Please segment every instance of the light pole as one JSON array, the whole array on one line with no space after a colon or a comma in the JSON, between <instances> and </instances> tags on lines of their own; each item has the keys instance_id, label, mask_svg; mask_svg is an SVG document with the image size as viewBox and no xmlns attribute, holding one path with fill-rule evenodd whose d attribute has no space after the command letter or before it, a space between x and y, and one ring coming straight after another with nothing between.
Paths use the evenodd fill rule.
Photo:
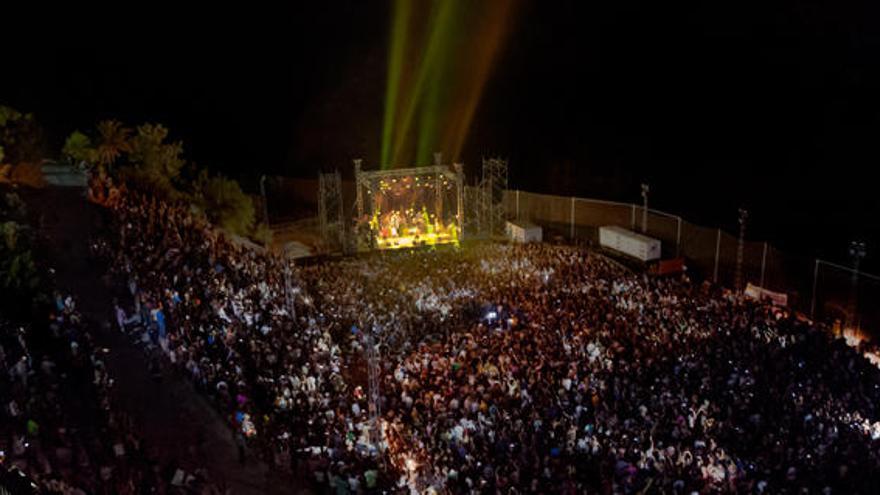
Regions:
<instances>
[{"instance_id":1,"label":"light pole","mask_svg":"<svg viewBox=\"0 0 880 495\"><path fill-rule=\"evenodd\" d=\"M748 211L744 208L739 208L739 215L738 219L739 225L739 233L737 251L735 281L735 288L737 292L742 291L742 271L746 225L748 217Z\"/></svg>"},{"instance_id":2,"label":"light pole","mask_svg":"<svg viewBox=\"0 0 880 495\"><path fill-rule=\"evenodd\" d=\"M266 192L265 187L266 176L264 173L260 178L260 189L262 198L263 208L263 217L264 223L268 229L269 223L268 208Z\"/></svg>"},{"instance_id":3,"label":"light pole","mask_svg":"<svg viewBox=\"0 0 880 495\"><path fill-rule=\"evenodd\" d=\"M647 235L648 215L648 201L649 185L646 183L641 183L641 193L643 201L642 224L642 232Z\"/></svg>"},{"instance_id":4,"label":"light pole","mask_svg":"<svg viewBox=\"0 0 880 495\"><path fill-rule=\"evenodd\" d=\"M848 322L847 327L852 329L858 326L856 314L858 303L858 288L859 268L861 260L866 256L866 243L859 241L851 241L849 248L849 254L853 260L853 268L851 293L849 305L848 318Z\"/></svg>"}]
</instances>

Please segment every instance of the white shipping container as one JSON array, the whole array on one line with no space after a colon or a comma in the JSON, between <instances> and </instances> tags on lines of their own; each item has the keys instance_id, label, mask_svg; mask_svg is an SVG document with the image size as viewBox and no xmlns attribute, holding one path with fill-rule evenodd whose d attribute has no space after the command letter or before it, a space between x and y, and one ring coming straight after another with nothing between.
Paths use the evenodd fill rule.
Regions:
<instances>
[{"instance_id":1,"label":"white shipping container","mask_svg":"<svg viewBox=\"0 0 880 495\"><path fill-rule=\"evenodd\" d=\"M521 243L534 242L542 242L542 228L539 226L526 221L518 220L506 221L506 231L508 238L512 241Z\"/></svg>"},{"instance_id":2,"label":"white shipping container","mask_svg":"<svg viewBox=\"0 0 880 495\"><path fill-rule=\"evenodd\" d=\"M599 237L600 245L604 247L636 258L642 261L649 261L661 258L661 241L617 226L604 226L599 228Z\"/></svg>"}]
</instances>

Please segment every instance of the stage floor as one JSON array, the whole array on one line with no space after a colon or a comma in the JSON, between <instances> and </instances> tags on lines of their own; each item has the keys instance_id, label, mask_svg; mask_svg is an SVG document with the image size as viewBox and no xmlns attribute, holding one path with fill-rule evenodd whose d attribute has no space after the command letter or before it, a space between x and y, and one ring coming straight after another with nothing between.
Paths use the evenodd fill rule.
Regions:
<instances>
[{"instance_id":1,"label":"stage floor","mask_svg":"<svg viewBox=\"0 0 880 495\"><path fill-rule=\"evenodd\" d=\"M447 233L438 234L430 233L417 236L413 235L390 237L384 238L380 237L376 239L376 245L378 249L386 250L389 249L399 249L458 243L458 238Z\"/></svg>"}]
</instances>

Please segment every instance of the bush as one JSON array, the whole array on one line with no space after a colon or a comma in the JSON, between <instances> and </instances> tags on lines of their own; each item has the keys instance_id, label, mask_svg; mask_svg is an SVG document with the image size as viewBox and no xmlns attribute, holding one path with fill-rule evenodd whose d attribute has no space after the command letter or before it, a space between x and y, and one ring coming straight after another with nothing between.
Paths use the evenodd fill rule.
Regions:
<instances>
[{"instance_id":1,"label":"bush","mask_svg":"<svg viewBox=\"0 0 880 495\"><path fill-rule=\"evenodd\" d=\"M9 192L4 195L4 200L2 204L0 204L0 218L22 221L26 219L27 212L26 205L17 193L13 192Z\"/></svg>"},{"instance_id":2,"label":"bush","mask_svg":"<svg viewBox=\"0 0 880 495\"><path fill-rule=\"evenodd\" d=\"M75 164L85 164L89 166L95 162L97 157L96 151L92 144L91 140L88 136L77 130L72 133L66 140L62 150L62 155Z\"/></svg>"},{"instance_id":3,"label":"bush","mask_svg":"<svg viewBox=\"0 0 880 495\"><path fill-rule=\"evenodd\" d=\"M126 178L134 181L139 185L163 197L175 197L179 180L180 173L185 164L185 160L181 157L183 148L181 142L165 143L169 131L161 125L155 124L145 124L137 127L137 133L130 141L130 151L127 159L132 166L123 168L123 172Z\"/></svg>"},{"instance_id":4,"label":"bush","mask_svg":"<svg viewBox=\"0 0 880 495\"><path fill-rule=\"evenodd\" d=\"M0 144L4 156L0 158L0 162L7 162L14 165L24 163L39 164L43 156L44 144L43 131L32 114L19 112L12 108L0 105Z\"/></svg>"},{"instance_id":5,"label":"bush","mask_svg":"<svg viewBox=\"0 0 880 495\"><path fill-rule=\"evenodd\" d=\"M204 170L194 184L194 191L193 204L206 215L210 221L231 233L243 236L250 235L255 224L255 210L252 200L241 189L236 181L220 176L209 177Z\"/></svg>"},{"instance_id":6,"label":"bush","mask_svg":"<svg viewBox=\"0 0 880 495\"><path fill-rule=\"evenodd\" d=\"M265 243L271 241L271 232L268 227L255 225L255 207L252 200L243 192L236 181L220 176L210 176L206 169L199 170L194 163L187 164L183 157L183 146L181 142L167 142L169 131L160 124L145 124L138 126L134 135L130 135L130 129L115 121L103 121L98 126L98 141L96 147L86 134L75 131L68 137L62 153L71 160L79 163L92 161L107 166L115 162L119 163L113 170L129 188L142 191L165 200L176 201L185 200L189 202L211 222L233 234L250 237Z\"/></svg>"},{"instance_id":7,"label":"bush","mask_svg":"<svg viewBox=\"0 0 880 495\"><path fill-rule=\"evenodd\" d=\"M164 200L175 201L180 199L185 196L172 186L169 181L165 180L145 169L132 166L125 166L118 169L117 173L128 188L150 194Z\"/></svg>"},{"instance_id":8,"label":"bush","mask_svg":"<svg viewBox=\"0 0 880 495\"><path fill-rule=\"evenodd\" d=\"M32 251L30 230L25 226L12 220L0 223L0 312L13 319L25 319L36 305L46 300L46 294L42 292L43 281Z\"/></svg>"}]
</instances>

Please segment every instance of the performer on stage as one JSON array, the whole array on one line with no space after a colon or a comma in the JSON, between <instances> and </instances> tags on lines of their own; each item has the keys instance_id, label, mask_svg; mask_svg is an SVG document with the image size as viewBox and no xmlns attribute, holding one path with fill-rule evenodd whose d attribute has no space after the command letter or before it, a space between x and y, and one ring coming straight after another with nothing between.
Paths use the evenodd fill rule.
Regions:
<instances>
[{"instance_id":1,"label":"performer on stage","mask_svg":"<svg viewBox=\"0 0 880 495\"><path fill-rule=\"evenodd\" d=\"M400 215L398 211L392 212L389 220L389 224L391 229L391 237L398 237L400 234L400 230L401 219Z\"/></svg>"}]
</instances>

